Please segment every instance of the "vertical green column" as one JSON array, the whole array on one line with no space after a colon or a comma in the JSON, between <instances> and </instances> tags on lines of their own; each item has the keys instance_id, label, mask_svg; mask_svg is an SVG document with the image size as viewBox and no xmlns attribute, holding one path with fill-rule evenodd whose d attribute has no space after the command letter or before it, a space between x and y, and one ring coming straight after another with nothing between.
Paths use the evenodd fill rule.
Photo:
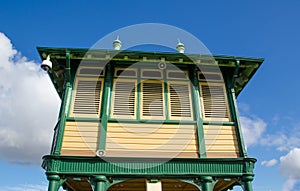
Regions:
<instances>
[{"instance_id":1,"label":"vertical green column","mask_svg":"<svg viewBox=\"0 0 300 191\"><path fill-rule=\"evenodd\" d=\"M234 111L234 118L236 129L236 131L237 137L239 141L239 145L240 149L239 149L241 158L242 157L247 157L247 153L242 133L241 126L239 118L238 110L236 102L235 92L234 88L231 88L231 96L230 100L232 101L232 107Z\"/></svg>"},{"instance_id":2,"label":"vertical green column","mask_svg":"<svg viewBox=\"0 0 300 191\"><path fill-rule=\"evenodd\" d=\"M191 81L192 81L192 86L193 84L192 90L194 110L195 116L194 116L197 122L197 134L198 138L199 154L200 158L206 158L206 149L204 135L203 122L202 117L200 97L199 86L197 76L197 70L195 69L194 68L194 72L190 72L190 76L193 77Z\"/></svg>"},{"instance_id":3,"label":"vertical green column","mask_svg":"<svg viewBox=\"0 0 300 191\"><path fill-rule=\"evenodd\" d=\"M98 146L98 150L104 151L106 147L106 137L107 127L110 111L111 92L113 76L112 71L112 65L110 64L108 64L106 68L106 73L103 90L104 90L102 97L103 101L102 102L102 110L100 130L100 136Z\"/></svg>"},{"instance_id":4,"label":"vertical green column","mask_svg":"<svg viewBox=\"0 0 300 191\"><path fill-rule=\"evenodd\" d=\"M95 191L105 191L107 190L106 181L107 183L107 178L105 176L101 175L97 176L94 177Z\"/></svg>"},{"instance_id":5,"label":"vertical green column","mask_svg":"<svg viewBox=\"0 0 300 191\"><path fill-rule=\"evenodd\" d=\"M203 176L202 178L201 176L202 182L202 191L213 191L213 186L212 184L213 180L211 176Z\"/></svg>"},{"instance_id":6,"label":"vertical green column","mask_svg":"<svg viewBox=\"0 0 300 191\"><path fill-rule=\"evenodd\" d=\"M58 190L60 186L60 181L59 183L60 179L59 175L47 175L47 178L49 182L48 191L58 191Z\"/></svg>"},{"instance_id":7,"label":"vertical green column","mask_svg":"<svg viewBox=\"0 0 300 191\"><path fill-rule=\"evenodd\" d=\"M141 111L142 113L141 104L141 69L139 66L137 69L137 84L136 88L137 94L136 93L137 97L137 105L136 107L138 108L135 108L136 112L137 120L139 121L141 117Z\"/></svg>"},{"instance_id":8,"label":"vertical green column","mask_svg":"<svg viewBox=\"0 0 300 191\"><path fill-rule=\"evenodd\" d=\"M169 120L169 103L170 105L168 98L168 88L167 73L165 68L163 71L163 81L164 93L163 91L164 100L165 110L164 108L165 112L165 120Z\"/></svg>"},{"instance_id":9,"label":"vertical green column","mask_svg":"<svg viewBox=\"0 0 300 191\"><path fill-rule=\"evenodd\" d=\"M70 53L68 50L66 53L66 68L65 77L66 77L64 93L63 100L62 100L60 112L59 117L60 123L59 121L59 126L57 130L58 131L57 134L56 143L52 143L55 145L54 153L52 154L56 155L60 155L60 153L62 145L64 131L67 115L68 117L70 106L71 96L72 88L70 80L71 79L70 68Z\"/></svg>"},{"instance_id":10,"label":"vertical green column","mask_svg":"<svg viewBox=\"0 0 300 191\"><path fill-rule=\"evenodd\" d=\"M56 143L52 143L55 144L54 155L59 155L61 150L63 138L64 130L67 116L69 112L71 96L71 92L72 90L71 85L68 81L66 84L66 85L63 99L61 105L61 109L59 119L60 120L58 129L56 130L58 131L57 136Z\"/></svg>"},{"instance_id":11,"label":"vertical green column","mask_svg":"<svg viewBox=\"0 0 300 191\"><path fill-rule=\"evenodd\" d=\"M247 176L243 176L242 181L243 179L244 191L253 191L252 184L253 179L253 175L245 175Z\"/></svg>"},{"instance_id":12,"label":"vertical green column","mask_svg":"<svg viewBox=\"0 0 300 191\"><path fill-rule=\"evenodd\" d=\"M240 66L240 62L238 59L236 62L236 66L233 72L233 76L230 76L226 75L226 81L227 93L229 100L229 105L232 119L235 123L235 128L238 141L240 156L241 157L247 157L247 153L243 138L240 121L239 118L238 110L237 106L236 101L235 89L236 79L238 76Z\"/></svg>"}]
</instances>

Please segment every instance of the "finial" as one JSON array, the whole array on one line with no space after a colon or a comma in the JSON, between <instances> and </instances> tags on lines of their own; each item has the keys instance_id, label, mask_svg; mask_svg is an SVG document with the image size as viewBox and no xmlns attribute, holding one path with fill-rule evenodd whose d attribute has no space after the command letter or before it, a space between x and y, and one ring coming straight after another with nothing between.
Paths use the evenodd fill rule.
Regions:
<instances>
[{"instance_id":1,"label":"finial","mask_svg":"<svg viewBox=\"0 0 300 191\"><path fill-rule=\"evenodd\" d=\"M113 46L114 50L120 50L122 45L122 43L119 39L119 34L116 39L115 41L114 39Z\"/></svg>"},{"instance_id":2,"label":"finial","mask_svg":"<svg viewBox=\"0 0 300 191\"><path fill-rule=\"evenodd\" d=\"M185 48L183 43L181 43L179 37L178 39L178 43L176 47L177 52L182 53L184 53Z\"/></svg>"}]
</instances>

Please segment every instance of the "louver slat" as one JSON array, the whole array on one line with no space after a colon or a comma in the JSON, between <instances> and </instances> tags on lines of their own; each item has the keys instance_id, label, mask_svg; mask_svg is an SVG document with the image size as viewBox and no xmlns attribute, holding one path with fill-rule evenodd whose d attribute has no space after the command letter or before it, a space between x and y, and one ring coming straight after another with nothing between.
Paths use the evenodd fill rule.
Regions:
<instances>
[{"instance_id":1,"label":"louver slat","mask_svg":"<svg viewBox=\"0 0 300 191\"><path fill-rule=\"evenodd\" d=\"M169 83L169 88L170 114L170 118L179 119L191 119L193 115L192 114L191 100L190 93L189 83L187 82L179 83L175 83L171 82L173 83Z\"/></svg>"},{"instance_id":2,"label":"louver slat","mask_svg":"<svg viewBox=\"0 0 300 191\"><path fill-rule=\"evenodd\" d=\"M100 80L94 79L96 80L88 79L78 79L76 87L75 91L74 89L73 106L72 112L71 114L75 117L99 117L100 115L101 98L102 92L102 80Z\"/></svg>"},{"instance_id":3,"label":"louver slat","mask_svg":"<svg viewBox=\"0 0 300 191\"><path fill-rule=\"evenodd\" d=\"M136 82L134 81L121 81L119 80L115 82L113 100L113 116L116 117L133 117L135 116L135 112L136 92Z\"/></svg>"},{"instance_id":4,"label":"louver slat","mask_svg":"<svg viewBox=\"0 0 300 191\"><path fill-rule=\"evenodd\" d=\"M163 119L164 117L164 97L163 90L164 92L163 86L163 82L157 81L147 81L141 83L142 95L142 117L148 119L150 118L155 119Z\"/></svg>"},{"instance_id":5,"label":"louver slat","mask_svg":"<svg viewBox=\"0 0 300 191\"><path fill-rule=\"evenodd\" d=\"M224 85L220 84L202 83L200 83L201 91L201 97L202 105L204 112L204 119L206 120L219 121L229 121L229 119L228 102Z\"/></svg>"}]
</instances>

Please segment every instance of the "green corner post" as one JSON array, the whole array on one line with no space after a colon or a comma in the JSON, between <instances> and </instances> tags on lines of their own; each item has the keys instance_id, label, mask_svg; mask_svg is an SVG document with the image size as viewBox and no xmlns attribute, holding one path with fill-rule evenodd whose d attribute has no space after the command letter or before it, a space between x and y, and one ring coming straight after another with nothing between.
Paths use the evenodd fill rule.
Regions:
<instances>
[{"instance_id":1,"label":"green corner post","mask_svg":"<svg viewBox=\"0 0 300 191\"><path fill-rule=\"evenodd\" d=\"M95 176L93 180L94 180L95 191L106 191L107 189L107 178L105 176L101 175L96 175L98 176Z\"/></svg>"}]
</instances>

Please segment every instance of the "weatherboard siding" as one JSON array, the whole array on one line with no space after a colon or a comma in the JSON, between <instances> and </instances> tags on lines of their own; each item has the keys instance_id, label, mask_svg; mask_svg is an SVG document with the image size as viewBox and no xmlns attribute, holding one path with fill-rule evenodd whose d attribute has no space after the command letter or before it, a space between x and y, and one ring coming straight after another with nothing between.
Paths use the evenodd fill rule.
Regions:
<instances>
[{"instance_id":1,"label":"weatherboard siding","mask_svg":"<svg viewBox=\"0 0 300 191\"><path fill-rule=\"evenodd\" d=\"M194 158L198 157L198 151L197 138L195 132L195 126L193 125L153 124L145 124L123 123L108 123L106 143L106 152L107 156L147 157L188 157Z\"/></svg>"},{"instance_id":2,"label":"weatherboard siding","mask_svg":"<svg viewBox=\"0 0 300 191\"><path fill-rule=\"evenodd\" d=\"M64 133L64 135L62 145L61 155L70 156L94 156L97 154L95 154L97 149L99 138L99 129L100 123L96 122L66 122Z\"/></svg>"},{"instance_id":3,"label":"weatherboard siding","mask_svg":"<svg viewBox=\"0 0 300 191\"><path fill-rule=\"evenodd\" d=\"M206 152L208 158L234 158L239 157L239 147L236 133L235 128L234 126L228 126L208 125L204 125L204 136L205 140Z\"/></svg>"}]
</instances>

